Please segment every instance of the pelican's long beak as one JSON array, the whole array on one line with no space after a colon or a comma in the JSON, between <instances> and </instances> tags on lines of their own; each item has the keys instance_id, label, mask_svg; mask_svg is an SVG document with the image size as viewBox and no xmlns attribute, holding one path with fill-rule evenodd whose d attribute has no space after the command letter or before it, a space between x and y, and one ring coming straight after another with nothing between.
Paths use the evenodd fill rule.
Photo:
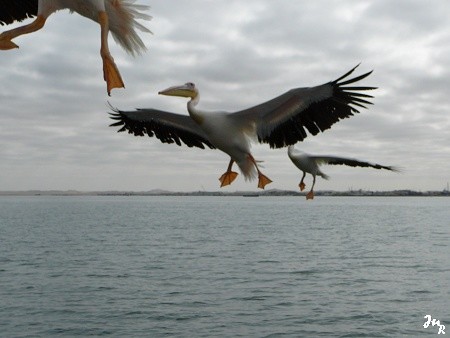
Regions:
<instances>
[{"instance_id":1,"label":"pelican's long beak","mask_svg":"<svg viewBox=\"0 0 450 338\"><path fill-rule=\"evenodd\" d=\"M188 83L180 86L173 86L159 92L160 95L174 96L185 97L193 98L198 95L194 85L192 83Z\"/></svg>"}]
</instances>

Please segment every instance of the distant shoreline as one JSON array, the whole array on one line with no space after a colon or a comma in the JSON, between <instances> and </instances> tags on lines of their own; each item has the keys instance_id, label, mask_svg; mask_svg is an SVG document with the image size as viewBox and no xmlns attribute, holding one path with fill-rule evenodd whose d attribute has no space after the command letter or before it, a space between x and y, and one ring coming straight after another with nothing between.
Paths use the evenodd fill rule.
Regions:
<instances>
[{"instance_id":1,"label":"distant shoreline","mask_svg":"<svg viewBox=\"0 0 450 338\"><path fill-rule=\"evenodd\" d=\"M38 190L16 191L0 191L0 196L242 196L246 197L283 196L305 196L306 193L288 190L275 190L260 191L256 192L252 191L237 191L233 192L211 191L174 192L162 190L138 191L88 191L66 190ZM336 196L377 197L390 196L394 197L417 196L446 197L450 196L450 192L446 190L440 191L429 191L423 192L419 191L407 190L379 191L359 190L339 191L323 190L314 192L318 196Z\"/></svg>"}]
</instances>

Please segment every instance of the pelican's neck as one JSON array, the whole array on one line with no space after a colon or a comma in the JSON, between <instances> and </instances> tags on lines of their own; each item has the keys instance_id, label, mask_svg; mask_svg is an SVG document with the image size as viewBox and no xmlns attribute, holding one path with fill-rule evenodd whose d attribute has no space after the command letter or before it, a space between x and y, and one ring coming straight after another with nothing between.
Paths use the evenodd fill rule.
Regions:
<instances>
[{"instance_id":1,"label":"pelican's neck","mask_svg":"<svg viewBox=\"0 0 450 338\"><path fill-rule=\"evenodd\" d=\"M187 107L189 114L194 121L198 124L202 124L204 118L202 114L196 107L199 102L200 98L199 94L197 92L197 95L191 98L192 99L188 101L187 106Z\"/></svg>"}]
</instances>

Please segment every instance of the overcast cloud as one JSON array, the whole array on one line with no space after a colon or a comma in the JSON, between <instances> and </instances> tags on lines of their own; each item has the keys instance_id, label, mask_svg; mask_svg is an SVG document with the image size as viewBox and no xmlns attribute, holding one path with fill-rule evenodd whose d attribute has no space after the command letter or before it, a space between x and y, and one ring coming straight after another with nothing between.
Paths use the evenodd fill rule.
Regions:
<instances>
[{"instance_id":1,"label":"overcast cloud","mask_svg":"<svg viewBox=\"0 0 450 338\"><path fill-rule=\"evenodd\" d=\"M150 5L153 20L144 24L154 33L142 35L149 52L135 58L128 55L110 38L110 48L125 82L126 89L115 89L108 99L101 70L99 25L63 10L51 16L43 30L15 39L20 49L0 52L0 190L56 189L99 190L219 190L218 178L225 170L229 160L228 155L216 150L203 150L164 144L154 138L132 136L110 127L107 101L118 108L128 110L140 107L152 107L187 115L186 99L158 96L158 90L189 81L196 83L201 93L200 107L211 110L239 110L268 100L294 87L314 86L335 79L360 62L358 74L374 69L374 73L361 84L380 87L374 93L374 105L360 114L337 124L323 134L309 137L296 147L310 153L346 156L404 168L401 174L371 170L328 166L323 170L332 177L330 181L318 180L317 189L358 189L389 190L393 189L442 190L450 180L450 40L450 1L389 0L357 1L320 0L316 1L261 0L257 1L139 0ZM301 174L287 156L286 149L271 149L266 145L253 145L254 158L264 161L264 173L275 182L266 188L297 189ZM257 182L246 182L240 174L237 180L223 191L256 190Z\"/></svg>"}]
</instances>

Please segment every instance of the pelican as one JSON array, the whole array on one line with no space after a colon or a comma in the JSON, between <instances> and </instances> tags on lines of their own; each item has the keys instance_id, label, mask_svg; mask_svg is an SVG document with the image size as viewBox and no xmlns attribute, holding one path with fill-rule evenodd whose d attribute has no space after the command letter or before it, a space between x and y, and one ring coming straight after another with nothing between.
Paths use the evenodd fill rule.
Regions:
<instances>
[{"instance_id":1,"label":"pelican","mask_svg":"<svg viewBox=\"0 0 450 338\"><path fill-rule=\"evenodd\" d=\"M62 9L68 9L92 20L100 24L101 32L101 44L100 53L103 63L103 75L107 85L107 92L109 96L113 88L123 88L124 84L119 71L109 50L108 41L108 34L110 30L114 39L131 55L139 54L147 49L136 31L136 28L144 32L151 32L145 27L136 21L136 19L148 20L152 18L144 13L148 6L135 4L135 0L0 0L0 25L11 24L16 21L22 21L28 18L36 17L33 22L4 32L0 34L0 50L9 50L19 47L11 40L19 36L36 31L43 27L48 17L53 13Z\"/></svg>"},{"instance_id":2,"label":"pelican","mask_svg":"<svg viewBox=\"0 0 450 338\"><path fill-rule=\"evenodd\" d=\"M219 178L221 188L231 184L239 174L231 170L235 161L247 181L258 177L258 188L262 189L272 181L259 170L258 163L250 152L250 143L257 140L261 143L268 143L271 148L279 148L301 141L307 137L306 129L313 135L329 128L341 119L347 118L359 112L356 107L364 107L371 102L365 100L373 97L360 92L376 88L344 86L366 78L371 72L345 80L358 66L337 79L319 86L293 89L271 100L247 109L232 113L224 112L209 112L196 108L200 98L198 88L190 82L183 85L170 87L158 93L162 95L185 97L190 99L187 104L189 116L172 113L155 109L138 109L134 111L121 111L114 108L111 118L118 121L109 126L121 126L119 132L126 130L136 136L156 136L162 143L175 143L180 146L182 142L191 147L195 146L204 149L205 145L212 149L216 148L231 156L226 172Z\"/></svg>"},{"instance_id":3,"label":"pelican","mask_svg":"<svg viewBox=\"0 0 450 338\"><path fill-rule=\"evenodd\" d=\"M369 167L377 169L383 169L395 172L399 172L398 168L391 166L385 166L378 164L373 164L368 162L364 162L356 159L331 156L316 156L297 150L293 144L288 147L288 155L291 160L303 173L299 186L300 190L303 191L306 187L304 180L307 172L313 176L313 183L311 189L306 196L306 200L314 198L314 191L313 191L316 180L316 176L320 176L324 179L328 180L329 176L325 174L321 171L320 166L324 164L333 165L345 165L353 167Z\"/></svg>"}]
</instances>

